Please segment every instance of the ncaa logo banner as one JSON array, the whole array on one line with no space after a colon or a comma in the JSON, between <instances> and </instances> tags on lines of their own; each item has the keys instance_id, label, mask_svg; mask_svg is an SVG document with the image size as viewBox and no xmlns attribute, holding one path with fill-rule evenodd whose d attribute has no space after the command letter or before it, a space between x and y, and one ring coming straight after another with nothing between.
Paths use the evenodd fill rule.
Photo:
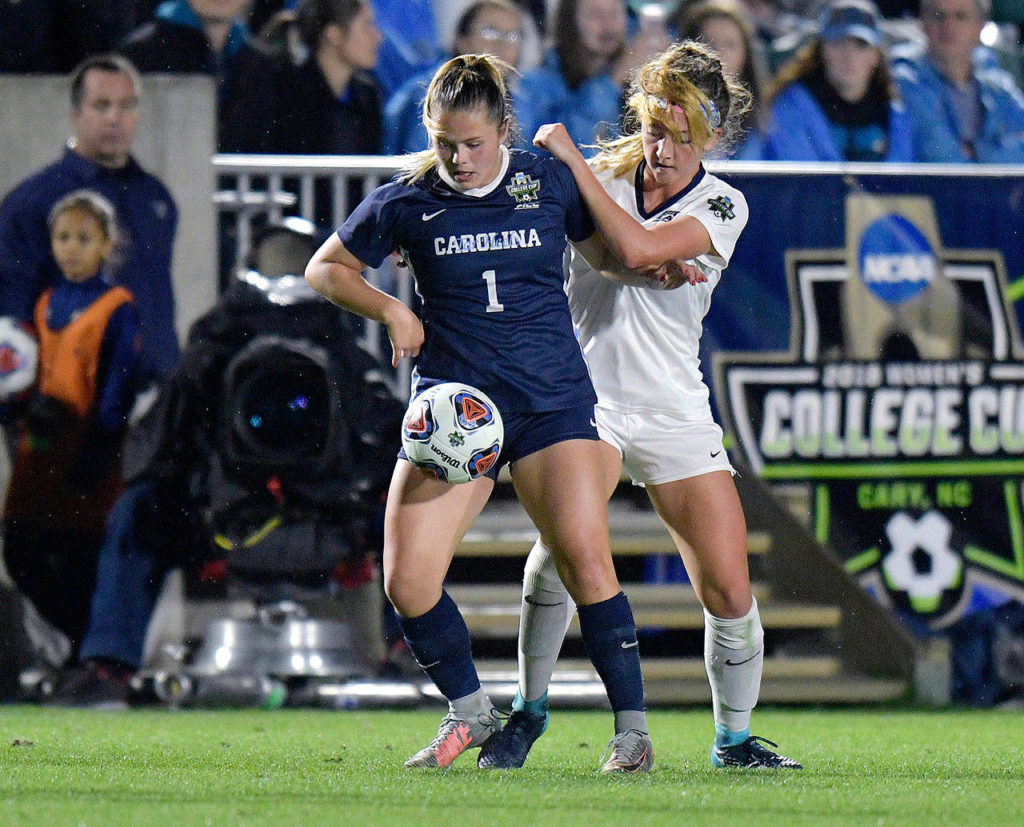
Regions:
<instances>
[{"instance_id":1,"label":"ncaa logo banner","mask_svg":"<svg viewBox=\"0 0 1024 827\"><path fill-rule=\"evenodd\" d=\"M715 396L719 411L746 464L805 509L817 538L842 556L846 569L881 602L931 629L942 629L969 612L1024 597L1024 527L1021 478L1024 471L1024 367L1017 318L1007 304L1007 269L1001 250L945 248L931 197L912 195L874 195L851 190L842 207L846 245L835 249L787 249L784 264L792 314L788 352L725 352L714 355Z\"/></svg>"}]
</instances>

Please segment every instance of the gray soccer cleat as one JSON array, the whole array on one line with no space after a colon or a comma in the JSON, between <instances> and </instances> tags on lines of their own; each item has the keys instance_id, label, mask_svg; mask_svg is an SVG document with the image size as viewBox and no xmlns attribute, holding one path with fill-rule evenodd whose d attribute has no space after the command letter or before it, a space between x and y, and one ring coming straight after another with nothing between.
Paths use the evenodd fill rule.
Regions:
<instances>
[{"instance_id":1,"label":"gray soccer cleat","mask_svg":"<svg viewBox=\"0 0 1024 827\"><path fill-rule=\"evenodd\" d=\"M627 773L647 772L652 769L654 761L653 745L648 733L630 729L615 735L609 744L607 757L601 769L601 773L612 773L616 772Z\"/></svg>"},{"instance_id":2,"label":"gray soccer cleat","mask_svg":"<svg viewBox=\"0 0 1024 827\"><path fill-rule=\"evenodd\" d=\"M404 766L411 768L446 768L461 754L468 749L481 747L492 735L501 730L501 723L495 709L487 713L483 713L470 720L463 719L450 712L443 718L437 734L431 744L418 752L405 762Z\"/></svg>"}]
</instances>

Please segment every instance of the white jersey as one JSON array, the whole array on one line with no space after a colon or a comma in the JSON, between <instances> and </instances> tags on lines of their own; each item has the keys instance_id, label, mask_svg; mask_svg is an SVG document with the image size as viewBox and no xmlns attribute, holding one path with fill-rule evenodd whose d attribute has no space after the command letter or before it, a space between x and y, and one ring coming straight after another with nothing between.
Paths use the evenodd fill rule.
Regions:
<instances>
[{"instance_id":1,"label":"white jersey","mask_svg":"<svg viewBox=\"0 0 1024 827\"><path fill-rule=\"evenodd\" d=\"M700 371L699 346L703 319L709 309L712 293L732 255L737 240L748 219L748 208L743 194L701 168L691 185L650 214L643 211L642 170L614 178L609 171L597 175L612 198L640 223L648 227L687 216L695 217L706 227L717 255L702 255L694 262L707 276L707 282L666 290L628 286L601 276L573 249L568 287L571 313L601 406L626 413L637 411L668 413L680 418L710 418L709 393Z\"/></svg>"}]
</instances>

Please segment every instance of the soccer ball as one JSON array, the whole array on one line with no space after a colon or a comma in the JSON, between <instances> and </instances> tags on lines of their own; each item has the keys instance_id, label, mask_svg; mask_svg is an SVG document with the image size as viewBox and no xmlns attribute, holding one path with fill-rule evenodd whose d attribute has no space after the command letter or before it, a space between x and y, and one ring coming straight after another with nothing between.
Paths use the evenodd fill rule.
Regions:
<instances>
[{"instance_id":1,"label":"soccer ball","mask_svg":"<svg viewBox=\"0 0 1024 827\"><path fill-rule=\"evenodd\" d=\"M484 475L497 461L503 443L503 423L496 405L481 391L471 386L453 382L446 382L431 387L413 399L404 417L402 427L402 444L406 456L417 467L433 472L438 478L453 484L465 483Z\"/></svg>"},{"instance_id":2,"label":"soccer ball","mask_svg":"<svg viewBox=\"0 0 1024 827\"><path fill-rule=\"evenodd\" d=\"M38 342L28 328L12 317L0 317L0 402L16 401L29 392L36 381L38 362Z\"/></svg>"}]
</instances>

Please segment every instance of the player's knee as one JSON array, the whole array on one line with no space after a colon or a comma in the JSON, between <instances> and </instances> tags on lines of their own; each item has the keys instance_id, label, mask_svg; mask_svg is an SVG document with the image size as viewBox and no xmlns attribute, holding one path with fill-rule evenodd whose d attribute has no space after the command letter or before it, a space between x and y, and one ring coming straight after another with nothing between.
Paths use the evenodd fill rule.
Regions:
<instances>
[{"instance_id":1,"label":"player's knee","mask_svg":"<svg viewBox=\"0 0 1024 827\"><path fill-rule=\"evenodd\" d=\"M753 598L749 583L743 583L727 584L705 584L702 590L701 600L706 610L714 616L725 619L742 618L750 612L753 602Z\"/></svg>"},{"instance_id":2,"label":"player's knee","mask_svg":"<svg viewBox=\"0 0 1024 827\"><path fill-rule=\"evenodd\" d=\"M578 604L583 605L611 597L619 591L618 581L610 555L591 552L566 558L566 569L565 586L569 593Z\"/></svg>"},{"instance_id":3,"label":"player's knee","mask_svg":"<svg viewBox=\"0 0 1024 827\"><path fill-rule=\"evenodd\" d=\"M405 617L415 617L431 607L423 608L425 591L422 583L418 583L407 575L401 572L391 572L386 573L383 583L385 595L399 614Z\"/></svg>"},{"instance_id":4,"label":"player's knee","mask_svg":"<svg viewBox=\"0 0 1024 827\"><path fill-rule=\"evenodd\" d=\"M538 540L528 556L524 569L524 593L540 592L555 593L564 593L566 590L558 571L553 554Z\"/></svg>"}]
</instances>

